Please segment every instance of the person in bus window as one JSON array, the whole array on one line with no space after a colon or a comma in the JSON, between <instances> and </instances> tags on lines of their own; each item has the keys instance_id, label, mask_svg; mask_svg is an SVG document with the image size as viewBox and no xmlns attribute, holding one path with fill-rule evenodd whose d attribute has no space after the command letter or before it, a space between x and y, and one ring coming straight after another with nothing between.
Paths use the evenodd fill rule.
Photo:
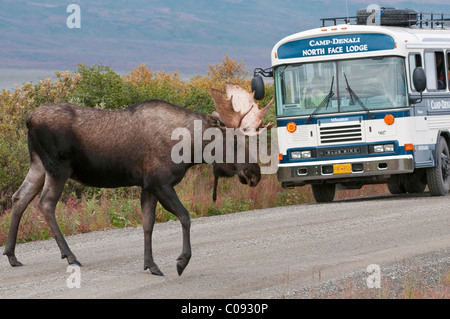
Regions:
<instances>
[{"instance_id":1,"label":"person in bus window","mask_svg":"<svg viewBox=\"0 0 450 319\"><path fill-rule=\"evenodd\" d=\"M309 85L304 87L303 92L302 104L306 108L316 108L326 96L325 89L324 84L325 86L325 81L323 76L316 76Z\"/></svg>"},{"instance_id":2,"label":"person in bus window","mask_svg":"<svg viewBox=\"0 0 450 319\"><path fill-rule=\"evenodd\" d=\"M444 73L445 70L443 58L443 54L439 52L436 52L436 58L437 78L437 86L438 90L442 90L445 89L445 76L444 78L445 71Z\"/></svg>"},{"instance_id":3,"label":"person in bus window","mask_svg":"<svg viewBox=\"0 0 450 319\"><path fill-rule=\"evenodd\" d=\"M448 83L450 83L450 53L447 53L447 58L448 74ZM449 88L450 90L450 87Z\"/></svg>"}]
</instances>

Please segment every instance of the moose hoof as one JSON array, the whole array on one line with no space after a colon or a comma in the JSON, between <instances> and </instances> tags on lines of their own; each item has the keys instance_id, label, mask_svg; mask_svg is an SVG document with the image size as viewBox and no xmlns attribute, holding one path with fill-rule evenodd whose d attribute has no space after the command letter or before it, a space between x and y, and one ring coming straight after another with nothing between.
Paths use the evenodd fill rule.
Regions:
<instances>
[{"instance_id":1,"label":"moose hoof","mask_svg":"<svg viewBox=\"0 0 450 319\"><path fill-rule=\"evenodd\" d=\"M177 263L177 271L179 276L181 276L185 268L186 267L179 264L181 263Z\"/></svg>"},{"instance_id":2,"label":"moose hoof","mask_svg":"<svg viewBox=\"0 0 450 319\"><path fill-rule=\"evenodd\" d=\"M153 263L152 265L144 265L144 271L148 269L149 269L152 274L155 275L160 276L164 276L164 273L161 271L160 270L157 265Z\"/></svg>"},{"instance_id":3,"label":"moose hoof","mask_svg":"<svg viewBox=\"0 0 450 319\"><path fill-rule=\"evenodd\" d=\"M177 271L179 276L181 276L181 275L189 262L190 257L185 257L181 256L176 260L178 260L177 267Z\"/></svg>"},{"instance_id":4,"label":"moose hoof","mask_svg":"<svg viewBox=\"0 0 450 319\"><path fill-rule=\"evenodd\" d=\"M23 266L23 264L17 260L18 259L14 256L8 256L8 258L9 262L12 267L18 267Z\"/></svg>"},{"instance_id":5,"label":"moose hoof","mask_svg":"<svg viewBox=\"0 0 450 319\"><path fill-rule=\"evenodd\" d=\"M72 265L82 267L82 264L78 261L74 255L69 256L65 255L62 255L61 257L62 259L67 258L67 261L69 265Z\"/></svg>"},{"instance_id":6,"label":"moose hoof","mask_svg":"<svg viewBox=\"0 0 450 319\"><path fill-rule=\"evenodd\" d=\"M161 276L165 276L163 272L162 272L158 269L154 270L150 269L151 273L154 275Z\"/></svg>"},{"instance_id":7,"label":"moose hoof","mask_svg":"<svg viewBox=\"0 0 450 319\"><path fill-rule=\"evenodd\" d=\"M69 265L73 265L77 266L82 267L82 265L79 261L75 260L74 260L70 262L69 261Z\"/></svg>"}]
</instances>

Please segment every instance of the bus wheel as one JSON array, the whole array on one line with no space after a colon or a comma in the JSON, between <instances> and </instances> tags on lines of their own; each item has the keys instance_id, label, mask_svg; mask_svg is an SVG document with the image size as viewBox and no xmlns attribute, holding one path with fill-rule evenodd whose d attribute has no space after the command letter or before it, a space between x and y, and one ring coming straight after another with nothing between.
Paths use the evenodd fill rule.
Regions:
<instances>
[{"instance_id":1,"label":"bus wheel","mask_svg":"<svg viewBox=\"0 0 450 319\"><path fill-rule=\"evenodd\" d=\"M426 184L421 181L416 181L412 182L405 182L407 183L398 182L388 183L387 186L388 189L391 194L403 194L407 193L414 194L422 193L425 191L426 185Z\"/></svg>"},{"instance_id":2,"label":"bus wheel","mask_svg":"<svg viewBox=\"0 0 450 319\"><path fill-rule=\"evenodd\" d=\"M437 145L436 167L428 168L426 172L428 185L430 192L432 196L443 196L447 194L449 190L449 184L450 162L449 149L445 139L441 137Z\"/></svg>"},{"instance_id":3,"label":"bus wheel","mask_svg":"<svg viewBox=\"0 0 450 319\"><path fill-rule=\"evenodd\" d=\"M420 181L415 181L417 182L411 182L405 183L405 187L408 193L413 194L419 194L424 192L426 188L426 184Z\"/></svg>"},{"instance_id":4,"label":"bus wheel","mask_svg":"<svg viewBox=\"0 0 450 319\"><path fill-rule=\"evenodd\" d=\"M311 185L312 189L312 192L315 199L317 203L323 203L332 202L334 198L335 194L336 186L335 184L329 184L326 183L322 184L313 184Z\"/></svg>"},{"instance_id":5,"label":"bus wheel","mask_svg":"<svg viewBox=\"0 0 450 319\"><path fill-rule=\"evenodd\" d=\"M407 191L404 183L398 182L391 182L393 183L388 183L387 186L388 189L391 194L405 194Z\"/></svg>"}]
</instances>

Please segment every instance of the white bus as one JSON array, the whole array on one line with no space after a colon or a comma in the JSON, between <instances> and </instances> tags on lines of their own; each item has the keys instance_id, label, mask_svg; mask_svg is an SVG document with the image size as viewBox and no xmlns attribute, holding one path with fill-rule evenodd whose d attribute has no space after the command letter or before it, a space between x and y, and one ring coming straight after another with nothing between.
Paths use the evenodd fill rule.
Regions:
<instances>
[{"instance_id":1,"label":"white bus","mask_svg":"<svg viewBox=\"0 0 450 319\"><path fill-rule=\"evenodd\" d=\"M391 193L422 193L427 185L432 196L448 195L450 168L450 28L448 14L420 14L410 10L385 9L377 7L377 11L363 10L355 17L322 19L323 27L294 34L279 41L272 50L272 67L266 70L256 69L252 84L256 98L263 98L263 84L261 75L273 77L275 86L279 151L278 178L284 188L289 188L311 184L316 202L331 202L334 198L336 189L358 189L364 185L386 183ZM355 18L358 23L350 23Z\"/></svg>"}]
</instances>

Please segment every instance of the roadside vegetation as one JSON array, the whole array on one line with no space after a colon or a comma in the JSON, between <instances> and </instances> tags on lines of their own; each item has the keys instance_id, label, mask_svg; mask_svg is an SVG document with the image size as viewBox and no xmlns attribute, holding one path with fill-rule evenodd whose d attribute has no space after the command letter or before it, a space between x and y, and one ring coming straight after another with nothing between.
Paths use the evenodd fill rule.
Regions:
<instances>
[{"instance_id":1,"label":"roadside vegetation","mask_svg":"<svg viewBox=\"0 0 450 319\"><path fill-rule=\"evenodd\" d=\"M209 91L211 87L224 91L225 83L235 83L250 91L251 82L249 73L244 64L225 56L221 62L207 67L206 75L197 75L185 82L177 72L152 71L146 65L141 65L122 76L115 72L110 67L98 65L78 65L76 71L56 72L52 79L48 78L41 80L37 83L26 83L11 90L3 89L0 93L0 246L5 243L10 221L11 196L18 189L26 174L29 166L25 121L27 114L35 108L44 103L72 102L90 107L109 109L117 109L150 99L160 99L199 112L210 113L215 109ZM253 189L239 183L236 178L220 179L216 204L212 200L213 177L211 165L199 165L189 170L182 182L176 188L179 197L193 218L223 214L240 211L313 202L313 197L309 187L305 187L288 190L282 189L275 175L264 175L259 185ZM86 187L69 180L56 210L56 214L62 233L66 235L106 229L140 225L141 221L139 197L140 193L139 188L102 189ZM36 208L37 197L25 212L19 229L18 242L46 239L53 236L43 218ZM362 190L338 192L337 198L354 197L387 193L385 186L366 186ZM157 222L163 222L176 218L158 205L157 213ZM274 94L274 86L267 83L266 96L260 105L266 105ZM266 122L275 122L275 109L273 106L266 117Z\"/></svg>"},{"instance_id":2,"label":"roadside vegetation","mask_svg":"<svg viewBox=\"0 0 450 319\"><path fill-rule=\"evenodd\" d=\"M314 284L294 293L286 294L285 298L318 299L450 299L450 271L448 268L448 258L445 258L446 250L442 252L421 255L381 266L381 280L379 288L369 288L366 281L368 274L366 271L356 272L345 276L339 279L334 279L324 282L321 281L321 277L320 270L312 274ZM289 282L285 285L289 288Z\"/></svg>"}]
</instances>

